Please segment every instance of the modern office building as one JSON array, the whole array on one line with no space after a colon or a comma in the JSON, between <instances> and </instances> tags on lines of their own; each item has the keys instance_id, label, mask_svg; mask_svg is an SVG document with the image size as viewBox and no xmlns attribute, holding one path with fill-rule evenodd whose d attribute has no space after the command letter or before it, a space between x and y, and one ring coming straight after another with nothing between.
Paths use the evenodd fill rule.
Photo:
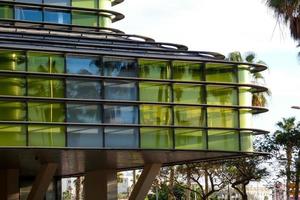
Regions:
<instances>
[{"instance_id":1,"label":"modern office building","mask_svg":"<svg viewBox=\"0 0 300 200\"><path fill-rule=\"evenodd\" d=\"M110 28L110 24L124 18L122 14L108 10L124 0L0 0L0 169L0 199L20 199L42 199L59 199L60 178L85 174L85 199L116 199L116 171L126 169L145 168L130 199L143 199L160 167L163 166L197 161L230 158L255 154L252 148L252 135L266 133L252 127L252 115L266 111L265 107L253 107L251 101L253 93L267 91L264 87L251 84L252 73L265 70L266 66L255 64L231 62L225 60L224 56L218 53L189 51L185 45L155 42L152 38L126 34L119 30Z\"/></svg>"}]
</instances>

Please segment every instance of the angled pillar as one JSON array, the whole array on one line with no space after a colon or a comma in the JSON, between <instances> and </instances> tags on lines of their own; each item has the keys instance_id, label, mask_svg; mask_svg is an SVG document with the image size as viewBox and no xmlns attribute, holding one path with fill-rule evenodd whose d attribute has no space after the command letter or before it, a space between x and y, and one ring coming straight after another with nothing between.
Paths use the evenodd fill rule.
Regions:
<instances>
[{"instance_id":1,"label":"angled pillar","mask_svg":"<svg viewBox=\"0 0 300 200\"><path fill-rule=\"evenodd\" d=\"M54 163L48 163L42 165L38 174L33 184L32 188L30 192L27 200L43 200L49 186L54 176L58 165Z\"/></svg>"},{"instance_id":2,"label":"angled pillar","mask_svg":"<svg viewBox=\"0 0 300 200\"><path fill-rule=\"evenodd\" d=\"M130 196L129 200L141 200L145 199L145 198L148 193L155 178L159 173L161 166L161 164L146 164L144 168L140 177L139 178L137 183L133 189L133 190Z\"/></svg>"},{"instance_id":3,"label":"angled pillar","mask_svg":"<svg viewBox=\"0 0 300 200\"><path fill-rule=\"evenodd\" d=\"M115 170L106 170L102 170L92 171L87 173L85 176L84 184L84 188L85 200L117 200L117 171Z\"/></svg>"},{"instance_id":4,"label":"angled pillar","mask_svg":"<svg viewBox=\"0 0 300 200\"><path fill-rule=\"evenodd\" d=\"M0 170L0 200L19 200L19 170L17 169L2 169L4 170Z\"/></svg>"}]
</instances>

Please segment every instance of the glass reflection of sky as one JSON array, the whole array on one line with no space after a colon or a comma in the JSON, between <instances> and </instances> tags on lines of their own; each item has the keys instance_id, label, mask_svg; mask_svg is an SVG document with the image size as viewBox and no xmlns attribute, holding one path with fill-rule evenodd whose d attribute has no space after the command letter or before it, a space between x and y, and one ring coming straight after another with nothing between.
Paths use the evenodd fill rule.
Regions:
<instances>
[{"instance_id":1,"label":"glass reflection of sky","mask_svg":"<svg viewBox=\"0 0 300 200\"><path fill-rule=\"evenodd\" d=\"M101 74L101 70L99 64L98 66L99 61L98 58L88 57L80 57L70 56L66 58L67 66L67 73L78 74L96 75L100 75Z\"/></svg>"}]
</instances>

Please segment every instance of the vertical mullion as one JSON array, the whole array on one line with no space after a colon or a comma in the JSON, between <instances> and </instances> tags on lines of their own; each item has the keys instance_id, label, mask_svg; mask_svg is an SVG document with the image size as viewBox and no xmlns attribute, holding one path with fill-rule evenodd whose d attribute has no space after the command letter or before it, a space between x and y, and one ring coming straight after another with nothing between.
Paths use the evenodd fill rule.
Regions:
<instances>
[{"instance_id":1,"label":"vertical mullion","mask_svg":"<svg viewBox=\"0 0 300 200\"><path fill-rule=\"evenodd\" d=\"M202 101L204 101L203 104L206 105L203 110L204 110L205 120L205 127L206 127L204 131L205 131L206 146L206 150L210 149L209 148L208 127L208 117L207 100L207 86L205 83L204 87L202 84L203 92L202 96L203 95ZM202 63L201 65L202 71L202 77L201 77L204 82L206 82L206 74L207 72L206 67L206 63Z\"/></svg>"},{"instance_id":2,"label":"vertical mullion","mask_svg":"<svg viewBox=\"0 0 300 200\"><path fill-rule=\"evenodd\" d=\"M26 102L26 120L27 124L25 125L26 127L26 146L29 146L29 134L28 130L29 124L28 125L29 119L29 112L28 105L29 107L29 102L28 100L24 101ZM26 75L25 78L25 96L28 97L28 89L29 91L28 84L28 75ZM28 53L26 50L25 55L25 71L28 72Z\"/></svg>"},{"instance_id":3,"label":"vertical mullion","mask_svg":"<svg viewBox=\"0 0 300 200\"><path fill-rule=\"evenodd\" d=\"M176 142L175 139L175 111L174 112L175 107L174 104L171 107L172 121L171 123L173 127L171 130L172 132L172 147L174 150L176 146L175 143ZM173 66L173 61L169 61L170 67L170 79L173 80L174 78L174 76L173 71L174 73ZM171 102L174 103L174 87L173 88L174 84L172 83L168 83L170 84L171 92Z\"/></svg>"},{"instance_id":4,"label":"vertical mullion","mask_svg":"<svg viewBox=\"0 0 300 200\"><path fill-rule=\"evenodd\" d=\"M105 89L104 80L105 79L101 78L101 99L103 100L105 97ZM101 76L104 76L104 58L105 57L101 56L99 58L99 64L101 67ZM106 128L105 126L101 126L102 132L102 148L105 148L105 128ZM103 125L104 121L104 103L102 102L100 107L101 109L101 122Z\"/></svg>"},{"instance_id":5,"label":"vertical mullion","mask_svg":"<svg viewBox=\"0 0 300 200\"><path fill-rule=\"evenodd\" d=\"M238 135L239 151L243 150L242 149L241 135L240 126L241 128L240 123L240 110L238 107L237 111L238 117L237 115ZM234 69L235 77L238 84L240 82L239 77L239 75L238 71L239 73L238 67L239 67L238 65L234 66ZM237 86L234 87L234 88L236 91L236 95L237 95L236 99L237 101L237 105L240 106L240 99L239 95L240 95L239 87Z\"/></svg>"},{"instance_id":6,"label":"vertical mullion","mask_svg":"<svg viewBox=\"0 0 300 200\"><path fill-rule=\"evenodd\" d=\"M138 110L138 127L139 125L138 130L138 147L140 150L141 146L141 130L140 132L141 119L140 121L141 116L140 107L141 109L140 98L141 100L140 95L140 81L138 81L134 84L136 84L137 92L137 96L138 106L137 104ZM139 60L137 57L136 61L137 65L137 77L140 78L140 71Z\"/></svg>"},{"instance_id":7,"label":"vertical mullion","mask_svg":"<svg viewBox=\"0 0 300 200\"><path fill-rule=\"evenodd\" d=\"M68 147L68 127L65 123L64 127L65 125L65 147ZM64 59L64 74L68 73L67 72L67 54L65 54L63 55ZM64 98L67 98L67 78L64 78ZM64 122L67 123L67 115L68 117L67 112L68 112L67 107L67 103L65 100L64 103L65 117Z\"/></svg>"}]
</instances>

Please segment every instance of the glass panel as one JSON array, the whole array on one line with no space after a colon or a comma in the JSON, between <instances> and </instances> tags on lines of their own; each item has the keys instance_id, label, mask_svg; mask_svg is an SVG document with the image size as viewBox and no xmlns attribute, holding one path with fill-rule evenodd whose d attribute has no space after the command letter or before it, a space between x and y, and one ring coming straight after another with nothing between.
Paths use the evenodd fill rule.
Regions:
<instances>
[{"instance_id":1,"label":"glass panel","mask_svg":"<svg viewBox=\"0 0 300 200\"><path fill-rule=\"evenodd\" d=\"M140 122L141 124L150 125L171 125L172 123L172 112L171 107L167 106L146 105L145 105L141 105L140 108Z\"/></svg>"},{"instance_id":2,"label":"glass panel","mask_svg":"<svg viewBox=\"0 0 300 200\"><path fill-rule=\"evenodd\" d=\"M70 24L71 22L71 16L69 12L57 11L49 10L45 10L44 15L44 20L45 22L61 24Z\"/></svg>"},{"instance_id":3,"label":"glass panel","mask_svg":"<svg viewBox=\"0 0 300 200\"><path fill-rule=\"evenodd\" d=\"M105 131L105 147L116 148L138 148L138 141L139 143L138 136L138 129L136 128L106 128Z\"/></svg>"},{"instance_id":4,"label":"glass panel","mask_svg":"<svg viewBox=\"0 0 300 200\"><path fill-rule=\"evenodd\" d=\"M28 119L29 121L44 122L64 122L65 120L65 115L64 104L62 103L53 103L33 102L29 102L28 105Z\"/></svg>"},{"instance_id":5,"label":"glass panel","mask_svg":"<svg viewBox=\"0 0 300 200\"><path fill-rule=\"evenodd\" d=\"M70 0L44 0L44 4L56 5L61 6L70 6Z\"/></svg>"},{"instance_id":6,"label":"glass panel","mask_svg":"<svg viewBox=\"0 0 300 200\"><path fill-rule=\"evenodd\" d=\"M245 151L252 152L253 150L253 136L251 132L247 132L245 131L244 133L244 131L240 133L241 139L241 151Z\"/></svg>"},{"instance_id":7,"label":"glass panel","mask_svg":"<svg viewBox=\"0 0 300 200\"><path fill-rule=\"evenodd\" d=\"M96 75L101 75L101 72L100 61L98 57L92 57L74 56L67 56L66 60L67 66L67 73L73 74L77 74Z\"/></svg>"},{"instance_id":8,"label":"glass panel","mask_svg":"<svg viewBox=\"0 0 300 200\"><path fill-rule=\"evenodd\" d=\"M104 123L117 124L137 124L138 122L138 110L136 106L111 106L105 105L104 108Z\"/></svg>"},{"instance_id":9,"label":"glass panel","mask_svg":"<svg viewBox=\"0 0 300 200\"><path fill-rule=\"evenodd\" d=\"M25 71L26 63L26 57L24 53L22 52L4 51L0 51L0 70L4 70L19 71ZM0 11L1 13L1 9Z\"/></svg>"},{"instance_id":10,"label":"glass panel","mask_svg":"<svg viewBox=\"0 0 300 200\"><path fill-rule=\"evenodd\" d=\"M66 83L67 90L66 92L67 98L90 99L100 99L101 97L101 83L98 81L78 80L67 80Z\"/></svg>"},{"instance_id":11,"label":"glass panel","mask_svg":"<svg viewBox=\"0 0 300 200\"><path fill-rule=\"evenodd\" d=\"M220 127L233 128L237 128L238 126L238 113L237 111L233 109L221 108L207 108L208 116L208 126L211 127Z\"/></svg>"},{"instance_id":12,"label":"glass panel","mask_svg":"<svg viewBox=\"0 0 300 200\"><path fill-rule=\"evenodd\" d=\"M240 112L240 128L251 128L253 127L252 123L253 123L252 115L252 111L249 109L241 109Z\"/></svg>"},{"instance_id":13,"label":"glass panel","mask_svg":"<svg viewBox=\"0 0 300 200\"><path fill-rule=\"evenodd\" d=\"M28 56L28 71L38 72L53 73L64 73L65 69L64 58L62 55L56 55L37 53L29 53Z\"/></svg>"},{"instance_id":14,"label":"glass panel","mask_svg":"<svg viewBox=\"0 0 300 200\"><path fill-rule=\"evenodd\" d=\"M203 93L203 86L199 85L181 84L174 84L173 88L174 92L174 102L179 103L201 104L203 103L204 94Z\"/></svg>"},{"instance_id":15,"label":"glass panel","mask_svg":"<svg viewBox=\"0 0 300 200\"><path fill-rule=\"evenodd\" d=\"M98 0L72 0L72 7L76 7L89 8L98 8L97 1Z\"/></svg>"},{"instance_id":16,"label":"glass panel","mask_svg":"<svg viewBox=\"0 0 300 200\"><path fill-rule=\"evenodd\" d=\"M0 5L0 19L13 19L13 8L11 6L5 5Z\"/></svg>"},{"instance_id":17,"label":"glass panel","mask_svg":"<svg viewBox=\"0 0 300 200\"><path fill-rule=\"evenodd\" d=\"M236 131L218 130L209 130L208 133L208 144L209 150L215 150L234 151L239 151L239 135Z\"/></svg>"},{"instance_id":18,"label":"glass panel","mask_svg":"<svg viewBox=\"0 0 300 200\"><path fill-rule=\"evenodd\" d=\"M98 16L96 14L92 13L82 12L78 12L74 11L73 13L72 11L72 23L73 25L86 26L96 27L97 25L98 19L97 21Z\"/></svg>"},{"instance_id":19,"label":"glass panel","mask_svg":"<svg viewBox=\"0 0 300 200\"><path fill-rule=\"evenodd\" d=\"M173 62L173 79L177 80L192 81L201 81L202 79L202 73L201 64L197 63L182 62L176 61L177 62Z\"/></svg>"},{"instance_id":20,"label":"glass panel","mask_svg":"<svg viewBox=\"0 0 300 200\"><path fill-rule=\"evenodd\" d=\"M32 3L34 3L41 4L42 2L42 0L14 0L17 2Z\"/></svg>"},{"instance_id":21,"label":"glass panel","mask_svg":"<svg viewBox=\"0 0 300 200\"><path fill-rule=\"evenodd\" d=\"M102 128L92 127L69 127L67 128L68 136L68 147L87 147L85 148L92 147L102 147L103 145L103 132Z\"/></svg>"},{"instance_id":22,"label":"glass panel","mask_svg":"<svg viewBox=\"0 0 300 200\"><path fill-rule=\"evenodd\" d=\"M237 91L235 88L224 86L207 86L207 104L212 105L236 105L238 104L237 99L238 99L237 95Z\"/></svg>"},{"instance_id":23,"label":"glass panel","mask_svg":"<svg viewBox=\"0 0 300 200\"><path fill-rule=\"evenodd\" d=\"M0 125L0 146L26 146L26 126L20 125L15 125L17 124L11 125L7 125L4 124Z\"/></svg>"},{"instance_id":24,"label":"glass panel","mask_svg":"<svg viewBox=\"0 0 300 200\"><path fill-rule=\"evenodd\" d=\"M76 104L67 104L67 120L68 122L81 123L100 123L101 121L101 107L100 105Z\"/></svg>"},{"instance_id":25,"label":"glass panel","mask_svg":"<svg viewBox=\"0 0 300 200\"><path fill-rule=\"evenodd\" d=\"M239 83L243 83L248 84L246 83L251 83L251 77L250 66L246 65L239 65L238 68Z\"/></svg>"},{"instance_id":26,"label":"glass panel","mask_svg":"<svg viewBox=\"0 0 300 200\"><path fill-rule=\"evenodd\" d=\"M140 96L140 101L159 102L170 102L171 100L171 88L169 84L156 83L152 83L142 82L139 84Z\"/></svg>"},{"instance_id":27,"label":"glass panel","mask_svg":"<svg viewBox=\"0 0 300 200\"><path fill-rule=\"evenodd\" d=\"M152 60L144 60L140 59L138 60L139 70L139 77L143 78L158 79L170 79L170 64L168 61Z\"/></svg>"},{"instance_id":28,"label":"glass panel","mask_svg":"<svg viewBox=\"0 0 300 200\"><path fill-rule=\"evenodd\" d=\"M135 60L133 59L120 58L108 57L104 57L103 61L104 69L104 75L107 76L111 76L115 77L119 76L124 77L136 77L137 75L137 64Z\"/></svg>"},{"instance_id":29,"label":"glass panel","mask_svg":"<svg viewBox=\"0 0 300 200\"><path fill-rule=\"evenodd\" d=\"M26 88L26 84L25 79L21 78L17 78L3 77L0 76L0 95L4 95L19 96L25 96Z\"/></svg>"},{"instance_id":30,"label":"glass panel","mask_svg":"<svg viewBox=\"0 0 300 200\"><path fill-rule=\"evenodd\" d=\"M252 106L252 95L251 88L245 87L240 87L239 90L239 105L242 106Z\"/></svg>"},{"instance_id":31,"label":"glass panel","mask_svg":"<svg viewBox=\"0 0 300 200\"><path fill-rule=\"evenodd\" d=\"M204 109L200 107L196 107L180 106L176 106L174 107L175 119L175 125L180 126L193 126L204 127L205 125L205 118L206 118Z\"/></svg>"},{"instance_id":32,"label":"glass panel","mask_svg":"<svg viewBox=\"0 0 300 200\"><path fill-rule=\"evenodd\" d=\"M206 149L206 136L205 131L197 129L175 129L175 148L178 149Z\"/></svg>"},{"instance_id":33,"label":"glass panel","mask_svg":"<svg viewBox=\"0 0 300 200\"><path fill-rule=\"evenodd\" d=\"M38 146L43 147L41 146L54 147L65 147L65 127L63 126L49 126L33 125L29 125L28 128L29 141L29 146Z\"/></svg>"},{"instance_id":34,"label":"glass panel","mask_svg":"<svg viewBox=\"0 0 300 200\"><path fill-rule=\"evenodd\" d=\"M0 121L25 121L26 119L26 104L21 102L14 102L4 101L0 101Z\"/></svg>"},{"instance_id":35,"label":"glass panel","mask_svg":"<svg viewBox=\"0 0 300 200\"><path fill-rule=\"evenodd\" d=\"M236 69L235 71L236 66L229 65L227 64L211 63L207 63L206 66L206 81L217 82L227 82L236 83L237 81L237 74L235 73Z\"/></svg>"},{"instance_id":36,"label":"glass panel","mask_svg":"<svg viewBox=\"0 0 300 200\"><path fill-rule=\"evenodd\" d=\"M99 9L109 9L111 7L112 3L112 1L110 0L99 0Z\"/></svg>"},{"instance_id":37,"label":"glass panel","mask_svg":"<svg viewBox=\"0 0 300 200\"><path fill-rule=\"evenodd\" d=\"M173 136L172 131L171 129L163 128L140 128L141 140L141 148L144 149L148 149L146 148L153 149L169 149L173 148Z\"/></svg>"},{"instance_id":38,"label":"glass panel","mask_svg":"<svg viewBox=\"0 0 300 200\"><path fill-rule=\"evenodd\" d=\"M99 27L110 27L110 26L112 22L112 21L109 17L101 16L99 18Z\"/></svg>"},{"instance_id":39,"label":"glass panel","mask_svg":"<svg viewBox=\"0 0 300 200\"><path fill-rule=\"evenodd\" d=\"M42 18L43 18L42 14L42 10L33 8L26 8L16 7L15 12L15 18L18 20L34 21L38 22L42 22Z\"/></svg>"},{"instance_id":40,"label":"glass panel","mask_svg":"<svg viewBox=\"0 0 300 200\"><path fill-rule=\"evenodd\" d=\"M58 79L54 79L38 78L28 78L28 94L29 96L46 97L63 98L64 96L64 83L62 80Z\"/></svg>"},{"instance_id":41,"label":"glass panel","mask_svg":"<svg viewBox=\"0 0 300 200\"><path fill-rule=\"evenodd\" d=\"M137 87L135 82L115 81L106 81L108 82L104 82L104 90L105 92L104 97L105 99L114 100L129 100L136 101L137 99Z\"/></svg>"}]
</instances>

